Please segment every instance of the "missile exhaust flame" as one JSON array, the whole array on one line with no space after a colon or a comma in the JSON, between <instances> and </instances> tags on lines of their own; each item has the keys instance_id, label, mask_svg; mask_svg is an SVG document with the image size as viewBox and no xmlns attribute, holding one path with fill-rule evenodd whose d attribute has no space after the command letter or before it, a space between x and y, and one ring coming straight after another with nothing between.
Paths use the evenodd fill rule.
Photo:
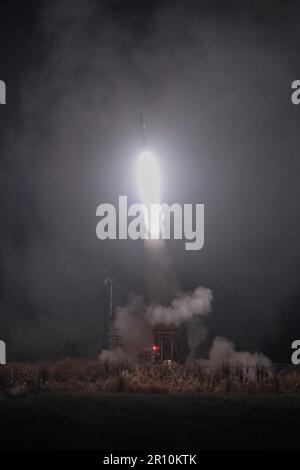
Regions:
<instances>
[{"instance_id":1,"label":"missile exhaust flame","mask_svg":"<svg viewBox=\"0 0 300 470\"><path fill-rule=\"evenodd\" d=\"M155 214L152 210L153 205L159 206L161 202L161 182L160 169L157 160L153 154L147 151L143 151L139 157L137 165L137 180L140 197L144 206L145 206L144 215L145 224L150 238L158 239L161 231L161 219L162 217L160 209L158 207L158 213Z\"/></svg>"}]
</instances>

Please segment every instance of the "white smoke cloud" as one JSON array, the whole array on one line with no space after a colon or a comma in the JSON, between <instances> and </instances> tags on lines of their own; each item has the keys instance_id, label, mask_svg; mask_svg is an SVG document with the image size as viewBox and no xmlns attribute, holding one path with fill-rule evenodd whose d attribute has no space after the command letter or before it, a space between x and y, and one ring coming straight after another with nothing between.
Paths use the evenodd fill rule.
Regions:
<instances>
[{"instance_id":1,"label":"white smoke cloud","mask_svg":"<svg viewBox=\"0 0 300 470\"><path fill-rule=\"evenodd\" d=\"M195 319L209 313L211 309L211 304L213 297L211 290L199 286L194 292L186 294L178 293L177 296L168 307L156 304L147 304L143 296L132 295L125 307L118 307L114 326L115 330L121 335L125 350L130 355L135 355L139 349L149 348L153 341L153 335L152 330L154 326L159 324L179 326L190 321L195 325ZM199 344L200 338L199 336L203 337L203 330L201 327L201 335L199 328L195 332L197 337L194 342Z\"/></svg>"},{"instance_id":2,"label":"white smoke cloud","mask_svg":"<svg viewBox=\"0 0 300 470\"><path fill-rule=\"evenodd\" d=\"M181 324L190 320L194 317L204 316L210 312L213 295L211 290L203 287L198 287L193 293L185 294L180 293L177 298L171 302L170 306L166 307L162 305L150 305L146 311L146 317L151 325L155 325L160 324L180 326Z\"/></svg>"},{"instance_id":3,"label":"white smoke cloud","mask_svg":"<svg viewBox=\"0 0 300 470\"><path fill-rule=\"evenodd\" d=\"M266 366L271 366L271 361L267 357L260 353L240 352L236 351L234 343L230 342L230 341L223 337L216 337L213 342L212 346L209 353L209 361L215 364L219 363L238 364L246 366L249 365L254 365L258 364Z\"/></svg>"},{"instance_id":4,"label":"white smoke cloud","mask_svg":"<svg viewBox=\"0 0 300 470\"><path fill-rule=\"evenodd\" d=\"M210 313L213 299L213 295L211 290L203 287L197 287L193 293L178 293L177 298L174 299L168 307L161 305L151 304L147 304L143 296L139 295L132 295L129 300L128 304L124 307L118 308L114 326L117 332L121 335L125 350L128 355L133 358L138 351L150 347L153 340L152 330L154 326L159 324L180 326L181 324L186 323L188 327L188 338L191 349L191 358L195 357L197 347L205 338L207 334L207 328L202 325L201 318ZM262 354L257 352L253 353L246 351L237 351L234 343L223 337L216 337L213 341L208 357L208 363L215 365L223 363L246 366L256 365L271 366L271 362L267 357ZM115 359L115 355L110 356L110 352L106 352L101 358L111 359Z\"/></svg>"},{"instance_id":5,"label":"white smoke cloud","mask_svg":"<svg viewBox=\"0 0 300 470\"><path fill-rule=\"evenodd\" d=\"M153 341L151 325L147 321L145 316L146 306L143 296L132 295L129 300L128 304L124 307L120 307L117 309L116 318L114 322L114 328L121 336L126 351L130 354L134 355L140 349L150 347Z\"/></svg>"}]
</instances>

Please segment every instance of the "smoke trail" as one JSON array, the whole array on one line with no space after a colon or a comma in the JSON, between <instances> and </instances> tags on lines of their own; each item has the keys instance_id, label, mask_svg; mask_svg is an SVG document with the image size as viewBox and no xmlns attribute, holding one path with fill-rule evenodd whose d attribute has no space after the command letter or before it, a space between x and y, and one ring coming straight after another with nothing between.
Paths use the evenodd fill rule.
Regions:
<instances>
[{"instance_id":1,"label":"smoke trail","mask_svg":"<svg viewBox=\"0 0 300 470\"><path fill-rule=\"evenodd\" d=\"M178 290L178 285L176 276L172 261L167 251L165 241L161 240L145 240L144 246L145 254L146 285L146 289L149 300L156 303L167 305L173 300Z\"/></svg>"}]
</instances>

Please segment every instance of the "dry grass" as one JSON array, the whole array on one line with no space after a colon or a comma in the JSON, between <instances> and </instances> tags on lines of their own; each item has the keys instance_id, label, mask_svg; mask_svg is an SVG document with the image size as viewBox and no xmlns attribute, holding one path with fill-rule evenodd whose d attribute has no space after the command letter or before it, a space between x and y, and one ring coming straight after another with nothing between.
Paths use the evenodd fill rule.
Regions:
<instances>
[{"instance_id":1,"label":"dry grass","mask_svg":"<svg viewBox=\"0 0 300 470\"><path fill-rule=\"evenodd\" d=\"M134 366L125 360L111 361L91 361L75 359L66 359L53 362L30 364L14 363L4 366L0 366L0 394L13 397L17 397L37 393L41 391L54 392L66 391L70 392L153 393L191 394L216 393L300 393L300 370L293 368L277 371L273 368L259 365L250 366L222 364L212 367L198 361L188 363L184 365Z\"/></svg>"}]
</instances>

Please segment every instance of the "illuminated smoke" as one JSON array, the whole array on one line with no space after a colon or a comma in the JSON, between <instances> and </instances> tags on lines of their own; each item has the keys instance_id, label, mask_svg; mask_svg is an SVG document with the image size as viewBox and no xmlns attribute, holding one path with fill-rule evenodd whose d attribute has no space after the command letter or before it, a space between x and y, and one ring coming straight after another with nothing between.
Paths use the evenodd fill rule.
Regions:
<instances>
[{"instance_id":1,"label":"illuminated smoke","mask_svg":"<svg viewBox=\"0 0 300 470\"><path fill-rule=\"evenodd\" d=\"M138 350L150 347L153 341L152 331L154 326L160 324L178 326L193 319L201 317L209 313L211 309L212 293L209 289L200 287L190 294L185 294L179 293L177 298L173 300L168 307L157 304L147 304L143 296L132 296L125 307L118 308L115 321L114 326L122 338L125 349L129 355L135 355Z\"/></svg>"},{"instance_id":2,"label":"illuminated smoke","mask_svg":"<svg viewBox=\"0 0 300 470\"><path fill-rule=\"evenodd\" d=\"M145 240L144 244L146 281L146 289L148 301L156 304L169 305L174 298L175 298L178 291L178 284L175 271L173 265L172 260L167 251L166 244L164 240Z\"/></svg>"},{"instance_id":3,"label":"illuminated smoke","mask_svg":"<svg viewBox=\"0 0 300 470\"><path fill-rule=\"evenodd\" d=\"M177 298L172 301L170 306L166 307L162 305L149 306L146 311L146 316L150 324L154 326L159 324L180 326L182 323L187 322L196 316L197 317L205 315L209 313L211 309L211 305L213 297L211 290L203 287L198 287L195 291L189 294L185 294L179 293Z\"/></svg>"}]
</instances>

